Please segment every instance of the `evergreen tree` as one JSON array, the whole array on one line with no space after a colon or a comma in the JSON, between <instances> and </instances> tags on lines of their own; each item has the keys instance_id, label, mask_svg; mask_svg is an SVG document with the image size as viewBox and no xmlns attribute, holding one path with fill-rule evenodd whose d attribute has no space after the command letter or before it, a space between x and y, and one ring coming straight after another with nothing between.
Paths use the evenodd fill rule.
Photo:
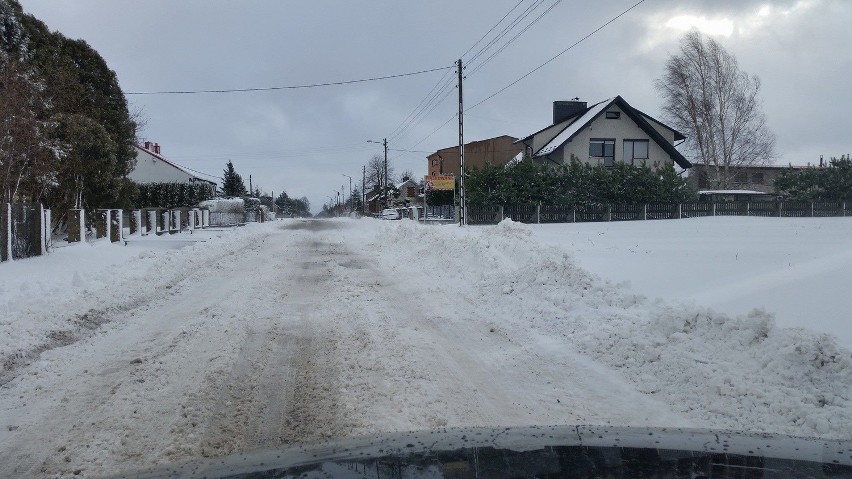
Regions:
<instances>
[{"instance_id":1,"label":"evergreen tree","mask_svg":"<svg viewBox=\"0 0 852 479\"><path fill-rule=\"evenodd\" d=\"M248 192L242 178L235 170L231 161L229 160L224 171L223 177L222 192L223 196L230 198L233 197L239 197L244 195Z\"/></svg>"},{"instance_id":2,"label":"evergreen tree","mask_svg":"<svg viewBox=\"0 0 852 479\"><path fill-rule=\"evenodd\" d=\"M3 193L7 200L38 200L58 211L78 205L89 208L110 207L128 207L133 200L134 186L125 178L135 163L136 125L130 115L116 75L97 52L82 40L71 40L57 32L51 32L44 23L23 11L16 0L0 0L0 71L4 72L0 85L0 119L14 118L13 129L0 130L0 163L13 167L0 180Z\"/></svg>"},{"instance_id":3,"label":"evergreen tree","mask_svg":"<svg viewBox=\"0 0 852 479\"><path fill-rule=\"evenodd\" d=\"M797 170L789 169L781 173L775 182L776 192L791 200L800 201L852 201L852 159L848 154L839 158L831 158L828 168L809 168Z\"/></svg>"}]
</instances>

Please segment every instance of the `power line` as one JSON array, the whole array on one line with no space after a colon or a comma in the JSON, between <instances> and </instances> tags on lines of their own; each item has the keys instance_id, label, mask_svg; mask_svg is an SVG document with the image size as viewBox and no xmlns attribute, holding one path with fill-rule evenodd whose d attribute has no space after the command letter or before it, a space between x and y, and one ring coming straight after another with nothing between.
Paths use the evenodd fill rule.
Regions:
<instances>
[{"instance_id":1,"label":"power line","mask_svg":"<svg viewBox=\"0 0 852 479\"><path fill-rule=\"evenodd\" d=\"M562 0L556 0L556 1L518 32L509 40L471 70L467 75L472 75L474 74L488 63L494 58L501 53L516 40L521 36L528 31L537 23L557 6Z\"/></svg>"},{"instance_id":2,"label":"power line","mask_svg":"<svg viewBox=\"0 0 852 479\"><path fill-rule=\"evenodd\" d=\"M521 0L511 9L495 24L478 40L467 50L460 56L463 58L484 39L498 26L519 6L523 3L524 0Z\"/></svg>"},{"instance_id":3,"label":"power line","mask_svg":"<svg viewBox=\"0 0 852 479\"><path fill-rule=\"evenodd\" d=\"M416 113L409 121L408 124L397 130L389 139L393 140L403 136L424 119L430 115L445 99L453 90L453 79L450 75L431 96L426 95L429 98Z\"/></svg>"},{"instance_id":4,"label":"power line","mask_svg":"<svg viewBox=\"0 0 852 479\"><path fill-rule=\"evenodd\" d=\"M177 94L230 93L268 91L298 89L302 89L353 84L397 78L418 75L432 72L453 69L449 66L406 73L369 78L353 80L286 86L255 88L246 88L211 90L193 90L171 91L131 92L125 92L124 95L154 95Z\"/></svg>"},{"instance_id":5,"label":"power line","mask_svg":"<svg viewBox=\"0 0 852 479\"><path fill-rule=\"evenodd\" d=\"M389 135L389 139L394 140L404 136L427 117L442 104L452 91L452 89L447 90L452 84L453 76L445 80L447 74L445 73L414 109ZM525 1L519 0L510 10L466 51L462 56L463 57L475 48L480 43L506 19L514 11ZM480 50L477 55L481 54L483 50ZM535 0L538 2L545 0ZM487 44L483 49L488 47Z\"/></svg>"},{"instance_id":6,"label":"power line","mask_svg":"<svg viewBox=\"0 0 852 479\"><path fill-rule=\"evenodd\" d=\"M647 0L641 0L636 3L579 40L567 48L558 53L540 65L494 93L470 107L467 110L473 109L496 96L534 73L569 51L617 20L631 11Z\"/></svg>"},{"instance_id":7,"label":"power line","mask_svg":"<svg viewBox=\"0 0 852 479\"><path fill-rule=\"evenodd\" d=\"M534 2L530 5L509 23L494 37L479 50L479 51L465 62L470 65L490 48L497 43L524 20L546 0L534 0Z\"/></svg>"},{"instance_id":8,"label":"power line","mask_svg":"<svg viewBox=\"0 0 852 479\"><path fill-rule=\"evenodd\" d=\"M442 124L437 128L417 142L409 148L415 148L424 141L429 138L443 128L453 120L457 118L458 116L456 113L449 118Z\"/></svg>"}]
</instances>

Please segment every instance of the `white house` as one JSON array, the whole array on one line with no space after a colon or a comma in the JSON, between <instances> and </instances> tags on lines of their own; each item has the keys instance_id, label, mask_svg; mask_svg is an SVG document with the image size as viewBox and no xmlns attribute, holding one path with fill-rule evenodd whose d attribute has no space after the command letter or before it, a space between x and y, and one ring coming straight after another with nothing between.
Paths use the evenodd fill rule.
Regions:
<instances>
[{"instance_id":1,"label":"white house","mask_svg":"<svg viewBox=\"0 0 852 479\"><path fill-rule=\"evenodd\" d=\"M162 156L159 144L146 141L143 146L134 145L136 149L136 164L133 170L128 174L128 178L138 184L151 183L200 183L208 185L215 194L217 183L200 177L189 170L168 160Z\"/></svg>"},{"instance_id":2,"label":"white house","mask_svg":"<svg viewBox=\"0 0 852 479\"><path fill-rule=\"evenodd\" d=\"M518 141L524 145L524 155L538 162L554 164L569 164L573 155L579 161L594 166L601 165L609 167L622 162L638 166L646 165L654 168L675 163L684 169L691 168L691 164L675 147L675 143L686 139L683 134L629 105L622 97L618 96L591 106L579 100L554 102L552 124Z\"/></svg>"}]
</instances>

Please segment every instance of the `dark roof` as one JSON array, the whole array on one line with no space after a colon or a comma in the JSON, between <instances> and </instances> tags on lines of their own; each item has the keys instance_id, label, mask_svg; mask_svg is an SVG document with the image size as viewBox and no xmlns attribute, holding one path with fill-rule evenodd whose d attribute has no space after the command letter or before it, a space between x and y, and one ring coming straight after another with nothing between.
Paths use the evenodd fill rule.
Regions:
<instances>
[{"instance_id":1,"label":"dark roof","mask_svg":"<svg viewBox=\"0 0 852 479\"><path fill-rule=\"evenodd\" d=\"M610 106L614 104L620 107L625 114L629 117L675 161L680 166L685 169L692 167L692 164L647 121L645 117L650 118L664 126L670 128L657 120L630 106L621 96L617 96L608 102L605 108L601 108L597 114L585 120L584 124L580 125L572 135L566 139L556 147L561 147L566 143L570 142L577 134L603 114ZM575 121L586 114L591 110L600 106L604 102L599 102L582 110L572 117ZM519 141L524 141L554 125L551 125ZM675 138L686 139L682 134L673 129L671 130L675 132ZM564 128L560 131L563 131L574 124L568 119Z\"/></svg>"}]
</instances>

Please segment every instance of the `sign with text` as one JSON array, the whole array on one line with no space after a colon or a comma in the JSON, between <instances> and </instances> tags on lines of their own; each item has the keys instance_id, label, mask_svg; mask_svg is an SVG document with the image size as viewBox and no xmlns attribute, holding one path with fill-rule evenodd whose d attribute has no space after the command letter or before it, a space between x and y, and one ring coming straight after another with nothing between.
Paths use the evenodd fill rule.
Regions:
<instances>
[{"instance_id":1,"label":"sign with text","mask_svg":"<svg viewBox=\"0 0 852 479\"><path fill-rule=\"evenodd\" d=\"M454 190L455 186L455 179L453 175L426 175L424 178L427 191L440 190Z\"/></svg>"}]
</instances>

